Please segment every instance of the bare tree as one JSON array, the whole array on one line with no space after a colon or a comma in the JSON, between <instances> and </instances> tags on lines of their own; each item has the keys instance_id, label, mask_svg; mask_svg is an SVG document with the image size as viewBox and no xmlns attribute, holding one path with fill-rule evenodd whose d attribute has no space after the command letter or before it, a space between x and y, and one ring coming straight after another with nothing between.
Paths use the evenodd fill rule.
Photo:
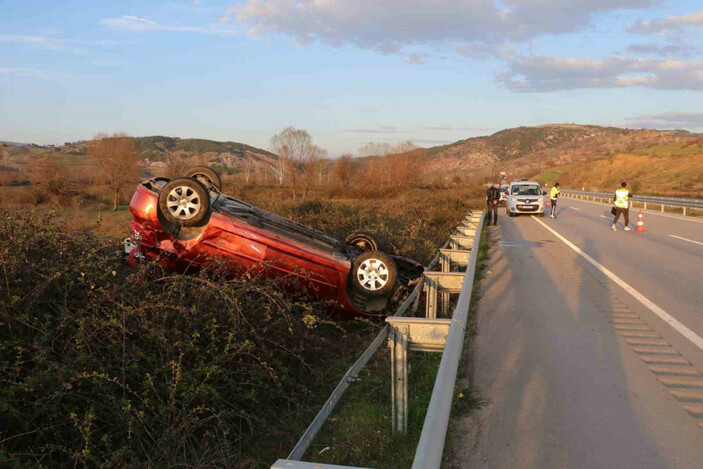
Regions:
<instances>
[{"instance_id":1,"label":"bare tree","mask_svg":"<svg viewBox=\"0 0 703 469\"><path fill-rule=\"evenodd\" d=\"M245 158L243 162L243 170L245 182L248 185L255 170L255 163L252 159L248 158Z\"/></svg>"},{"instance_id":2,"label":"bare tree","mask_svg":"<svg viewBox=\"0 0 703 469\"><path fill-rule=\"evenodd\" d=\"M165 160L164 176L172 179L183 175L187 169L191 166L191 164L188 159L185 158L177 152L170 151L166 151Z\"/></svg>"},{"instance_id":3,"label":"bare tree","mask_svg":"<svg viewBox=\"0 0 703 469\"><path fill-rule=\"evenodd\" d=\"M391 147L388 143L381 143L369 142L359 148L359 155L363 157L382 157L392 152Z\"/></svg>"},{"instance_id":4,"label":"bare tree","mask_svg":"<svg viewBox=\"0 0 703 469\"><path fill-rule=\"evenodd\" d=\"M281 158L276 158L269 167L279 185L284 185L287 168L287 162ZM268 185L268 171L266 174L267 182Z\"/></svg>"},{"instance_id":5,"label":"bare tree","mask_svg":"<svg viewBox=\"0 0 703 469\"><path fill-rule=\"evenodd\" d=\"M302 179L304 190L303 199L305 199L311 187L315 180L320 178L320 175L326 165L327 152L323 149L313 144L308 153L300 165L302 172Z\"/></svg>"},{"instance_id":6,"label":"bare tree","mask_svg":"<svg viewBox=\"0 0 703 469\"><path fill-rule=\"evenodd\" d=\"M79 185L73 173L62 159L55 155L47 153L32 162L30 172L30 179L34 185L42 186L44 195L51 197L58 206L64 206L68 200L72 199L79 193Z\"/></svg>"},{"instance_id":7,"label":"bare tree","mask_svg":"<svg viewBox=\"0 0 703 469\"><path fill-rule=\"evenodd\" d=\"M114 199L113 210L117 210L121 191L125 185L138 179L139 164L141 160L141 152L135 140L123 134L115 134L109 138L104 134L98 134L96 138L88 147L88 156L97 166L106 178Z\"/></svg>"},{"instance_id":8,"label":"bare tree","mask_svg":"<svg viewBox=\"0 0 703 469\"><path fill-rule=\"evenodd\" d=\"M271 144L281 164L288 176L292 186L293 198L297 197L296 187L297 187L299 168L307 161L314 157L320 150L312 142L312 138L306 130L289 127L278 134L274 135L271 139ZM282 179L279 179L279 183L282 184Z\"/></svg>"},{"instance_id":9,"label":"bare tree","mask_svg":"<svg viewBox=\"0 0 703 469\"><path fill-rule=\"evenodd\" d=\"M356 165L351 154L345 154L338 158L332 169L332 177L335 183L340 185L343 193L346 193L351 186L356 172Z\"/></svg>"},{"instance_id":10,"label":"bare tree","mask_svg":"<svg viewBox=\"0 0 703 469\"><path fill-rule=\"evenodd\" d=\"M425 160L425 149L413 149L413 150L390 154L386 156L386 163L388 183L392 189L398 190L402 187L406 187L418 182L423 172L423 163ZM411 147L402 147L406 149Z\"/></svg>"}]
</instances>

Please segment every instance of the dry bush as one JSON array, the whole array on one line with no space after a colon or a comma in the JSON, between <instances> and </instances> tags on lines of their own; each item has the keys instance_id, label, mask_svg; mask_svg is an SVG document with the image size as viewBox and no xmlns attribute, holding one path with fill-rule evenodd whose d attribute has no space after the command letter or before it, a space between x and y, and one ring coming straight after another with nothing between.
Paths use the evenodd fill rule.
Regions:
<instances>
[{"instance_id":1,"label":"dry bush","mask_svg":"<svg viewBox=\"0 0 703 469\"><path fill-rule=\"evenodd\" d=\"M88 147L88 155L105 178L112 194L113 210L117 210L122 189L128 184L135 183L139 180L139 165L141 161L141 152L135 141L124 134L115 134L110 137L104 134L98 134Z\"/></svg>"},{"instance_id":2,"label":"dry bush","mask_svg":"<svg viewBox=\"0 0 703 469\"><path fill-rule=\"evenodd\" d=\"M71 232L57 228L51 218L37 218L27 212L0 212L0 239L13 239L0 247L0 467L50 467L266 467L292 446L346 367L341 357L369 339L376 327L359 322L333 323L320 314L326 306L285 292L282 284L257 277L229 278L221 265L204 272L183 276L164 272L157 263L146 263L134 270L121 263L118 246L104 242L85 230Z\"/></svg>"},{"instance_id":3,"label":"dry bush","mask_svg":"<svg viewBox=\"0 0 703 469\"><path fill-rule=\"evenodd\" d=\"M81 205L84 191L82 185L76 178L74 168L70 167L63 161L61 157L53 154L46 154L34 160L31 165L30 176L30 180L35 187L36 198L34 199L36 203L48 202L58 206Z\"/></svg>"},{"instance_id":4,"label":"dry bush","mask_svg":"<svg viewBox=\"0 0 703 469\"><path fill-rule=\"evenodd\" d=\"M19 208L36 205L41 201L42 197L36 191L34 187L30 186L22 186L16 187L8 186L0 187L0 198L3 208Z\"/></svg>"},{"instance_id":5,"label":"dry bush","mask_svg":"<svg viewBox=\"0 0 703 469\"><path fill-rule=\"evenodd\" d=\"M331 183L333 184L333 188L339 188L342 195L346 195L350 189L359 171L359 163L353 158L351 154L344 154L336 161L331 171Z\"/></svg>"}]
</instances>

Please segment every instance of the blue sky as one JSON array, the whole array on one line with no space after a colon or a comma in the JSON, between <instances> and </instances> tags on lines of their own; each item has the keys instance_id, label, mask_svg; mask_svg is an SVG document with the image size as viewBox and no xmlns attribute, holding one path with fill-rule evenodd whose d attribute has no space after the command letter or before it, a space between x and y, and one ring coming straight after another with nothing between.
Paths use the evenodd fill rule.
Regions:
<instances>
[{"instance_id":1,"label":"blue sky","mask_svg":"<svg viewBox=\"0 0 703 469\"><path fill-rule=\"evenodd\" d=\"M0 140L51 144L86 139L99 132L126 132L133 136L162 135L238 141L269 149L269 138L287 126L308 129L317 144L329 150L332 156L356 151L363 143L412 141L421 146L431 146L522 125L568 122L636 127L681 128L703 132L703 8L695 1L621 0L282 0L64 1L0 0Z\"/></svg>"}]
</instances>

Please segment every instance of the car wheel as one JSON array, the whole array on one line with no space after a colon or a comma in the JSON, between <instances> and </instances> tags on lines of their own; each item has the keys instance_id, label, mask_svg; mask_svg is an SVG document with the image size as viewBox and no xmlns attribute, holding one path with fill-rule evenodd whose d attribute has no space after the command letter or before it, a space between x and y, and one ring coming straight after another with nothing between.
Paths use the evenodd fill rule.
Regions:
<instances>
[{"instance_id":1,"label":"car wheel","mask_svg":"<svg viewBox=\"0 0 703 469\"><path fill-rule=\"evenodd\" d=\"M182 177L173 179L163 187L160 193L158 201L158 210L165 220L176 225L188 227L195 226L202 222L209 213L210 209L210 199L207 189L198 180L188 177Z\"/></svg>"},{"instance_id":2,"label":"car wheel","mask_svg":"<svg viewBox=\"0 0 703 469\"><path fill-rule=\"evenodd\" d=\"M389 248L384 244L381 241L378 237L368 232L362 231L358 231L349 235L345 240L348 245L357 247L365 252L376 251L381 251L391 253Z\"/></svg>"},{"instance_id":3,"label":"car wheel","mask_svg":"<svg viewBox=\"0 0 703 469\"><path fill-rule=\"evenodd\" d=\"M387 295L393 292L395 288L398 274L396 265L390 256L384 253L376 251L372 251L364 253L355 259L353 263L351 272L353 285L358 292L367 297L378 297Z\"/></svg>"},{"instance_id":4,"label":"car wheel","mask_svg":"<svg viewBox=\"0 0 703 469\"><path fill-rule=\"evenodd\" d=\"M207 166L196 166L188 169L182 176L196 179L204 185L207 188L211 187L215 189L219 192L222 190L222 182L218 173Z\"/></svg>"}]
</instances>

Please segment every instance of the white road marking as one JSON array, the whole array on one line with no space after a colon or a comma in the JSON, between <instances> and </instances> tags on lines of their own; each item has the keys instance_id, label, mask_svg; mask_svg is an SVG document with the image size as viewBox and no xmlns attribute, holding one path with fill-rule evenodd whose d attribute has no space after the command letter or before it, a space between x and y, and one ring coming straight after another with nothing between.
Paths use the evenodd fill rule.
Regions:
<instances>
[{"instance_id":1,"label":"white road marking","mask_svg":"<svg viewBox=\"0 0 703 469\"><path fill-rule=\"evenodd\" d=\"M581 209L574 207L570 206L567 208L574 210L580 211Z\"/></svg>"},{"instance_id":2,"label":"white road marking","mask_svg":"<svg viewBox=\"0 0 703 469\"><path fill-rule=\"evenodd\" d=\"M702 245L703 245L703 242L696 241L685 238L679 236L673 235L668 235L671 237L686 241L697 244Z\"/></svg>"},{"instance_id":3,"label":"white road marking","mask_svg":"<svg viewBox=\"0 0 703 469\"><path fill-rule=\"evenodd\" d=\"M533 216L532 218L553 234L573 250L626 291L651 311L667 323L674 329L689 340L700 349L703 350L703 339L694 332L681 323L634 288L591 257L556 231L540 220Z\"/></svg>"},{"instance_id":4,"label":"white road marking","mask_svg":"<svg viewBox=\"0 0 703 469\"><path fill-rule=\"evenodd\" d=\"M601 218L609 219L612 217L604 216L605 215L600 215Z\"/></svg>"},{"instance_id":5,"label":"white road marking","mask_svg":"<svg viewBox=\"0 0 703 469\"><path fill-rule=\"evenodd\" d=\"M650 209L646 210L642 210L644 214L649 214L663 217L676 219L686 221L697 223L703 223L703 220L696 219L691 216L670 215L651 210ZM605 205L612 205L607 203L589 201L585 200L570 198L569 196L568 200L573 200L579 202L598 205L602 206ZM630 209L633 210L639 210L641 209L635 208Z\"/></svg>"}]
</instances>

